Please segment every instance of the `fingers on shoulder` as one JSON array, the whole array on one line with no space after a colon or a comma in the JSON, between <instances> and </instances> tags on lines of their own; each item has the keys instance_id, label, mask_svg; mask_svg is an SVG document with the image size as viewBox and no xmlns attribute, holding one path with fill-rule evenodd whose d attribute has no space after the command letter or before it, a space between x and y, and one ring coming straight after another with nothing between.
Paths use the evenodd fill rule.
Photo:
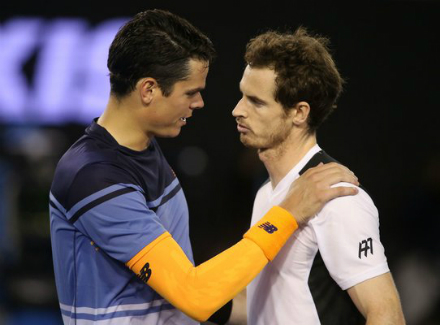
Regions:
<instances>
[{"instance_id":1,"label":"fingers on shoulder","mask_svg":"<svg viewBox=\"0 0 440 325\"><path fill-rule=\"evenodd\" d=\"M354 174L352 171L345 166L335 162L330 162L325 164L321 163L318 165L307 170L304 174L305 175L316 175L314 174L323 175L335 173L341 173Z\"/></svg>"},{"instance_id":2,"label":"fingers on shoulder","mask_svg":"<svg viewBox=\"0 0 440 325\"><path fill-rule=\"evenodd\" d=\"M359 193L359 189L357 187L347 186L336 186L338 187L333 187L328 189L325 193L326 199L330 200L338 197L349 196L355 195Z\"/></svg>"},{"instance_id":3,"label":"fingers on shoulder","mask_svg":"<svg viewBox=\"0 0 440 325\"><path fill-rule=\"evenodd\" d=\"M332 162L324 165L319 165L315 167L308 170L304 175L305 177L309 179L313 182L322 182L323 186L329 186L335 184L339 182L346 182L351 183L355 185L359 185L358 179L354 173L346 167L337 163Z\"/></svg>"}]
</instances>

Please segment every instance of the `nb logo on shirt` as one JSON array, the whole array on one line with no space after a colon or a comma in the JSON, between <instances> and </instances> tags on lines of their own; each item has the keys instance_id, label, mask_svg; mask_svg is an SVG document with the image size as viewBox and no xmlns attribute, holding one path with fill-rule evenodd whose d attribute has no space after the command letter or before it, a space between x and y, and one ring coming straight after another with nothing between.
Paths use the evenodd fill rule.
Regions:
<instances>
[{"instance_id":1,"label":"nb logo on shirt","mask_svg":"<svg viewBox=\"0 0 440 325\"><path fill-rule=\"evenodd\" d=\"M368 253L369 250L372 255L373 255L373 244L372 239L371 237L367 239L360 242L359 243L359 259L363 258L362 257L362 253L364 253L364 256L367 257Z\"/></svg>"},{"instance_id":2,"label":"nb logo on shirt","mask_svg":"<svg viewBox=\"0 0 440 325\"><path fill-rule=\"evenodd\" d=\"M151 276L152 270L150 268L149 263L146 263L142 268L139 275L138 276L144 283L148 283L147 282Z\"/></svg>"},{"instance_id":3,"label":"nb logo on shirt","mask_svg":"<svg viewBox=\"0 0 440 325\"><path fill-rule=\"evenodd\" d=\"M266 222L262 224L258 226L258 227L263 229L270 234L271 234L276 231L278 230L278 228L270 223L268 222Z\"/></svg>"}]
</instances>

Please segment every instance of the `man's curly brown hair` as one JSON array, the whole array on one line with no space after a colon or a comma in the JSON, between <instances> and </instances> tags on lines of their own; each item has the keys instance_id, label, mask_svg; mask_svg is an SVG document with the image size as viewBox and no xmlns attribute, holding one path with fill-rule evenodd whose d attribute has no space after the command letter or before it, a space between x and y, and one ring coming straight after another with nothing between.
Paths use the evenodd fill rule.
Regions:
<instances>
[{"instance_id":1,"label":"man's curly brown hair","mask_svg":"<svg viewBox=\"0 0 440 325\"><path fill-rule=\"evenodd\" d=\"M323 37L310 35L304 27L300 27L293 33L282 33L274 31L268 31L250 40L246 47L245 62L254 68L269 68L274 70L276 74L276 88L274 96L275 100L281 104L285 110L291 109L301 101L307 102L311 107L308 120L309 132L314 132L335 108L335 104L342 90L343 81L329 52L329 40Z\"/></svg>"}]
</instances>

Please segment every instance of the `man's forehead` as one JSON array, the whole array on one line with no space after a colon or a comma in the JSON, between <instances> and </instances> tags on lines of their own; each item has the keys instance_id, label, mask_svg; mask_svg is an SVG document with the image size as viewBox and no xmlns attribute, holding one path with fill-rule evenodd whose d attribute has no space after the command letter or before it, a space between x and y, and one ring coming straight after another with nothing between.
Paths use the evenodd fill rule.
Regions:
<instances>
[{"instance_id":1,"label":"man's forehead","mask_svg":"<svg viewBox=\"0 0 440 325\"><path fill-rule=\"evenodd\" d=\"M201 60L192 58L192 59L189 60L189 65L191 72L199 73L203 73L209 70L209 61Z\"/></svg>"},{"instance_id":2,"label":"man's forehead","mask_svg":"<svg viewBox=\"0 0 440 325\"><path fill-rule=\"evenodd\" d=\"M244 71L244 75L248 75L262 77L271 79L271 78L275 79L276 78L276 74L275 70L269 67L258 67L252 66L248 64L245 69Z\"/></svg>"},{"instance_id":3,"label":"man's forehead","mask_svg":"<svg viewBox=\"0 0 440 325\"><path fill-rule=\"evenodd\" d=\"M188 92L196 92L204 90L206 85L206 79L209 67L208 62L203 61L191 60L189 64L190 68L189 75L185 79L177 81L174 86L174 89L179 89L179 91Z\"/></svg>"},{"instance_id":4,"label":"man's forehead","mask_svg":"<svg viewBox=\"0 0 440 325\"><path fill-rule=\"evenodd\" d=\"M248 65L244 70L242 78L240 82L240 89L243 91L247 90L250 91L257 91L266 93L272 93L273 89L274 89L275 85L276 74L274 70L269 68L255 68Z\"/></svg>"}]
</instances>

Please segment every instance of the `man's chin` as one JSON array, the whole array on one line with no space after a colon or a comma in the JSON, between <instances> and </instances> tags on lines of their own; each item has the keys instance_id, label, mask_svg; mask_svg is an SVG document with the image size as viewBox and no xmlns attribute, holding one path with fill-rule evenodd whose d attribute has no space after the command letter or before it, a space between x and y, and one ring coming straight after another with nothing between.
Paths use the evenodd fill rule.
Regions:
<instances>
[{"instance_id":1,"label":"man's chin","mask_svg":"<svg viewBox=\"0 0 440 325\"><path fill-rule=\"evenodd\" d=\"M180 128L177 130L173 130L168 132L164 132L159 134L156 134L156 137L163 138L173 138L177 137L181 133L181 129Z\"/></svg>"},{"instance_id":2,"label":"man's chin","mask_svg":"<svg viewBox=\"0 0 440 325\"><path fill-rule=\"evenodd\" d=\"M250 140L241 134L240 136L240 140L242 144L246 147L256 149L258 149L258 146L254 143L250 141L248 141Z\"/></svg>"}]
</instances>

